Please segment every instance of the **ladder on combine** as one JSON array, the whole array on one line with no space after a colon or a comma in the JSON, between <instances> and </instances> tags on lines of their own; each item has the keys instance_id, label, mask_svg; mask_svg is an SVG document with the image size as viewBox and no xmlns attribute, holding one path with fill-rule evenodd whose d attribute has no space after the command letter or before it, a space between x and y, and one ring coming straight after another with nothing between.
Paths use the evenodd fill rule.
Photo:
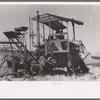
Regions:
<instances>
[{"instance_id":1,"label":"ladder on combine","mask_svg":"<svg viewBox=\"0 0 100 100\"><path fill-rule=\"evenodd\" d=\"M13 42L22 53L24 53L24 52L32 58L37 61L36 59L30 52L26 47L22 41L20 37L21 35L25 35L14 31L6 31L8 32L3 32L5 36L9 39L9 42Z\"/></svg>"}]
</instances>

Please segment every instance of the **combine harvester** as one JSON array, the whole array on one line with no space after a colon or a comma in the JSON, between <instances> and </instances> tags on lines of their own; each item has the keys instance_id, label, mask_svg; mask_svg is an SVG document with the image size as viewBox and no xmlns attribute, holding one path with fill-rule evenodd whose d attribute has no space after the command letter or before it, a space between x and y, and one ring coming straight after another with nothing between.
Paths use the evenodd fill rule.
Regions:
<instances>
[{"instance_id":1,"label":"combine harvester","mask_svg":"<svg viewBox=\"0 0 100 100\"><path fill-rule=\"evenodd\" d=\"M75 72L81 72L86 73L90 70L86 67L85 61L87 63L88 58L90 62L91 57L90 52L87 51L82 41L80 40L76 40L75 35L75 25L83 25L84 23L80 21L63 17L47 13L45 14L39 15L39 13L37 10L37 16L33 17L30 17L29 15L29 28L30 46L30 50L27 49L25 38L26 30L27 32L28 27L22 26L24 27L15 28L14 31L3 32L8 39L11 47L12 49L12 43L15 44L18 49L18 53L20 50L21 55L23 55L23 57L21 57L19 63L22 63L23 59L25 60L24 63L28 68L28 72L32 74L35 72L38 74L42 71L47 72L52 71L57 68L62 68L66 67L67 69L68 74L71 75ZM73 33L73 37L71 40L69 37L69 26L70 22L72 25ZM16 56L13 52L13 48L12 51L12 56ZM36 32L35 33L34 28L36 28ZM33 51L34 48L36 48L37 49ZM17 70L13 72L17 72ZM38 68L38 72L37 70Z\"/></svg>"},{"instance_id":2,"label":"combine harvester","mask_svg":"<svg viewBox=\"0 0 100 100\"><path fill-rule=\"evenodd\" d=\"M57 68L61 68L66 67L69 74L71 74L75 72L75 70L79 70L84 73L86 73L90 70L86 67L86 63L87 64L91 63L91 56L90 52L87 51L82 41L80 40L76 40L75 35L75 24L78 25L83 25L84 23L80 21L63 17L47 13L45 14L39 15L39 13L37 10L37 16L33 17L29 19L31 28L30 29L30 44L34 45L37 49L36 48L36 53L38 61L46 62L45 65L44 70L53 70L55 66ZM69 26L70 22L72 25L73 33L73 37L71 40L69 37ZM34 31L33 27L35 26L34 24L35 20L37 23L37 31L35 35ZM35 46L34 43L36 41L33 41L33 38L36 36L37 40L37 43ZM31 47L30 45L30 49L31 51Z\"/></svg>"}]
</instances>

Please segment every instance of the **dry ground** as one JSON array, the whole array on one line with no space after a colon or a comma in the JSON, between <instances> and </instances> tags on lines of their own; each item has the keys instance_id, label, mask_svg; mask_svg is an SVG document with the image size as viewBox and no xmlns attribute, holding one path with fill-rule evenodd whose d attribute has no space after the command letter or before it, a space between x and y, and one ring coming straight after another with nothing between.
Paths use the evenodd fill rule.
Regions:
<instances>
[{"instance_id":1,"label":"dry ground","mask_svg":"<svg viewBox=\"0 0 100 100\"><path fill-rule=\"evenodd\" d=\"M51 73L44 75L40 75L32 77L28 76L25 78L25 76L16 78L14 78L11 76L7 77L12 81L24 81L22 80L27 81L99 81L100 79L100 60L94 60L93 58L92 63L91 65L86 65L88 66L90 70L89 73L85 74L75 75L71 76L67 76L64 70L61 70L55 71ZM7 81L9 80L5 77L1 78L0 79L2 81Z\"/></svg>"}]
</instances>

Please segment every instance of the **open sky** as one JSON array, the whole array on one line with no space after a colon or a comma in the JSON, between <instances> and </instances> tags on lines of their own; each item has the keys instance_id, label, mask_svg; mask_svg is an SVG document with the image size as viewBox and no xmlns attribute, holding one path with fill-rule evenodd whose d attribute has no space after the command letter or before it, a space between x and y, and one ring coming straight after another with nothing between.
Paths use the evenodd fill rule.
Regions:
<instances>
[{"instance_id":1,"label":"open sky","mask_svg":"<svg viewBox=\"0 0 100 100\"><path fill-rule=\"evenodd\" d=\"M100 56L100 23L100 5L33 5L35 4L27 5L8 5L3 4L1 5L0 6L0 41L6 41L7 39L3 34L3 32L7 31L11 31L12 30L16 27L25 26L29 26L29 14L31 17L36 16L36 11L39 11L40 14L47 13L49 13L61 16L71 18L75 18L73 19L79 20L84 22L84 25L82 26L75 25L76 31L76 39L79 40L81 39L85 45L88 51L90 51L92 55L96 56Z\"/></svg>"}]
</instances>

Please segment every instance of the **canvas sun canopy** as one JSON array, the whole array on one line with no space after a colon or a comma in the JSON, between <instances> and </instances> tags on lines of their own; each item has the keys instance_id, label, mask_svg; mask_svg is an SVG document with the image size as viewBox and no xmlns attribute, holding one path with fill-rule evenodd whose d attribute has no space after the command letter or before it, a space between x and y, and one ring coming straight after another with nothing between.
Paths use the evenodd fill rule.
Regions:
<instances>
[{"instance_id":1,"label":"canvas sun canopy","mask_svg":"<svg viewBox=\"0 0 100 100\"><path fill-rule=\"evenodd\" d=\"M79 25L83 25L84 23L80 21L76 20L63 17L51 14L47 13L45 14L39 15L39 22L44 24L48 26L51 26L49 27L55 30L61 29L65 29L66 28L65 25L62 24L61 21L70 22L72 22ZM36 16L32 18L33 20L37 21L37 16Z\"/></svg>"},{"instance_id":2,"label":"canvas sun canopy","mask_svg":"<svg viewBox=\"0 0 100 100\"><path fill-rule=\"evenodd\" d=\"M49 15L51 14L45 13L47 14L39 15L39 22L44 24L48 26L49 28L49 25L51 29L52 28L54 30L65 29L66 28L56 17ZM36 21L37 21L37 17L38 16L31 18Z\"/></svg>"}]
</instances>

